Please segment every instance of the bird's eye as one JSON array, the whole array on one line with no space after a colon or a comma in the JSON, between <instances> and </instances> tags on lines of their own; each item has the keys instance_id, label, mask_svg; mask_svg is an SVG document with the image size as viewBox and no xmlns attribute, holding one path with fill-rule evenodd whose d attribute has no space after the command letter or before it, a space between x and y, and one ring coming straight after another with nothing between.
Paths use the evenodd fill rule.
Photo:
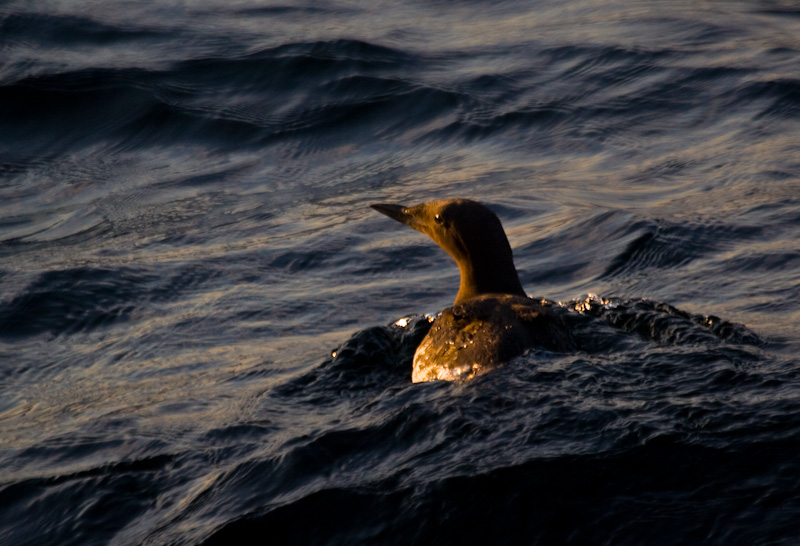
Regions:
<instances>
[{"instance_id":1,"label":"bird's eye","mask_svg":"<svg viewBox=\"0 0 800 546\"><path fill-rule=\"evenodd\" d=\"M434 218L435 222L440 225L444 225L445 223L444 219L440 216L442 215L437 214Z\"/></svg>"}]
</instances>

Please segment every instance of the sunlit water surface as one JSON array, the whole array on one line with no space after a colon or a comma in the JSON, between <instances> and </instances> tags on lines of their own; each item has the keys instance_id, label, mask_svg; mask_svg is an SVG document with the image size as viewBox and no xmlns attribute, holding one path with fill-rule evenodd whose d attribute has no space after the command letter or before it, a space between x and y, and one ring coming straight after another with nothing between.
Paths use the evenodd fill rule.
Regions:
<instances>
[{"instance_id":1,"label":"sunlit water surface","mask_svg":"<svg viewBox=\"0 0 800 546\"><path fill-rule=\"evenodd\" d=\"M800 310L800 9L789 1L649 2L238 2L11 1L0 5L0 541L4 544L548 544L797 544L800 539ZM492 207L506 227L525 289L580 319L593 349L565 355L535 351L469 383L410 384L410 357L431 315L453 302L459 274L447 256L425 237L372 211L369 202L413 203L446 197L471 197Z\"/></svg>"}]
</instances>

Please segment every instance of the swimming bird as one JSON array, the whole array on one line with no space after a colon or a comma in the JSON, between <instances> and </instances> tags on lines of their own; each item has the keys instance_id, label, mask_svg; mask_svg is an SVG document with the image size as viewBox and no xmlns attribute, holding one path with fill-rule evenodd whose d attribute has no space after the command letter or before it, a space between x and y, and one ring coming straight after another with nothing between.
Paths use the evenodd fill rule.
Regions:
<instances>
[{"instance_id":1,"label":"swimming bird","mask_svg":"<svg viewBox=\"0 0 800 546\"><path fill-rule=\"evenodd\" d=\"M416 350L413 360L412 379L414 383L435 380L458 380L469 379L486 372L534 347L563 352L574 350L575 345L566 323L551 307L527 296L519 280L510 245L498 217L484 205L468 199L434 200L410 207L394 204L371 204L372 208L391 218L427 235L453 258L460 270L460 287L453 306L444 309Z\"/></svg>"}]
</instances>

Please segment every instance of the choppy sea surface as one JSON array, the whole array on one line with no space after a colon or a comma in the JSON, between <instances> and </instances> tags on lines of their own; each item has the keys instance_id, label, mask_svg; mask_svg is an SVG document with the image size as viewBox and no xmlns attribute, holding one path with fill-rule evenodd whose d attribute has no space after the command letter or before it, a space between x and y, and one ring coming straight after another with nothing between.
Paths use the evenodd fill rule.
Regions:
<instances>
[{"instance_id":1,"label":"choppy sea surface","mask_svg":"<svg viewBox=\"0 0 800 546\"><path fill-rule=\"evenodd\" d=\"M422 544L797 545L800 539L800 7L794 1L315 1L8 1L0 3L0 545ZM370 210L373 202L406 203L463 196L485 202L504 222L524 287L581 322L589 348L570 355L533 351L470 383L410 383L410 357L429 320L456 297L459 273L447 255L425 237Z\"/></svg>"}]
</instances>

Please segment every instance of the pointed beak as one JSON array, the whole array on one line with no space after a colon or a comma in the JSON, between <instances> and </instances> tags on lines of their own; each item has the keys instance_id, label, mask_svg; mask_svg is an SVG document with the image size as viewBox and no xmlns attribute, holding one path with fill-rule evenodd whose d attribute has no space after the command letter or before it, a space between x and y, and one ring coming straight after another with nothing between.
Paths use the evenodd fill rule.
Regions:
<instances>
[{"instance_id":1,"label":"pointed beak","mask_svg":"<svg viewBox=\"0 0 800 546\"><path fill-rule=\"evenodd\" d=\"M413 228L414 217L406 212L406 207L401 205L391 204L371 204L370 207L387 216L397 221L407 225Z\"/></svg>"}]
</instances>

